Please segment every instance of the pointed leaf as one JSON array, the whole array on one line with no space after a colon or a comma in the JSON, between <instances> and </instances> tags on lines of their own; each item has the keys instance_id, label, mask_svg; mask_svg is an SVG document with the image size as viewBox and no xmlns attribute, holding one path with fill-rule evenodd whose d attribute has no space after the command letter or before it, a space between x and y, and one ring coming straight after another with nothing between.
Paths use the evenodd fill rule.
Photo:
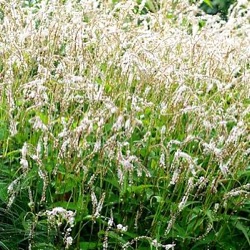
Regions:
<instances>
[{"instance_id":1,"label":"pointed leaf","mask_svg":"<svg viewBox=\"0 0 250 250\"><path fill-rule=\"evenodd\" d=\"M250 229L246 227L239 221L237 221L236 225L235 225L237 229L239 229L244 235L248 242L248 243L250 247L250 238L249 240Z\"/></svg>"}]
</instances>

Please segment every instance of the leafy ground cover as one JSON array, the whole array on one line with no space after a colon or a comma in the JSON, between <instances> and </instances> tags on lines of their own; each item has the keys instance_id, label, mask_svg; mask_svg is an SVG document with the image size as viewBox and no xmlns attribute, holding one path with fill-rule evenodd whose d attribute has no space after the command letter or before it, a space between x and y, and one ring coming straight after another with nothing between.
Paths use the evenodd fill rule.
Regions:
<instances>
[{"instance_id":1,"label":"leafy ground cover","mask_svg":"<svg viewBox=\"0 0 250 250\"><path fill-rule=\"evenodd\" d=\"M249 1L239 1L230 9L227 22L216 16L205 15L196 5L190 5L189 1L159 1L156 11L145 11L145 1L41 1L1 0L0 5L0 200L0 249L7 249L177 249L249 249L250 243L250 182L250 61L250 24Z\"/></svg>"}]
</instances>

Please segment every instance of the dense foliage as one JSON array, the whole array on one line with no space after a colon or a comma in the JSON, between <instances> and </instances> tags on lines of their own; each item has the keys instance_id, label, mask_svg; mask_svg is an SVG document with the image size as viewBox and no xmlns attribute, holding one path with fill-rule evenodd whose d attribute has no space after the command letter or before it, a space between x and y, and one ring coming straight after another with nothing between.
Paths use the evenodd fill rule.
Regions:
<instances>
[{"instance_id":1,"label":"dense foliage","mask_svg":"<svg viewBox=\"0 0 250 250\"><path fill-rule=\"evenodd\" d=\"M206 0L202 1L194 0L189 0L190 5L191 4L195 4L202 10L206 13L212 15L216 14L220 14L221 18L227 20L228 11L233 8L233 7L236 2L236 0ZM161 1L157 0L147 0L146 2L145 0L145 5L142 11L145 15L148 11L153 12L155 12L159 10ZM180 0L176 0L171 2L175 5L177 5ZM139 4L143 2L142 0L137 0L138 5ZM116 1L112 1L115 2L119 2L118 0Z\"/></svg>"},{"instance_id":2,"label":"dense foliage","mask_svg":"<svg viewBox=\"0 0 250 250\"><path fill-rule=\"evenodd\" d=\"M150 1L42 0L38 1L2 0L0 6L0 248L5 250L26 249L32 250L53 249L229 249L245 250L250 248L250 64L249 60L250 22L249 1L238 1L228 14L227 22L217 15L207 15L198 6L187 1L158 1L156 5L150 5Z\"/></svg>"},{"instance_id":3,"label":"dense foliage","mask_svg":"<svg viewBox=\"0 0 250 250\"><path fill-rule=\"evenodd\" d=\"M201 5L200 4L200 8L206 12L206 13L211 14L215 14L220 13L222 18L226 19L228 14L228 10L233 7L233 4L237 1L235 0L214 0L210 1L203 1Z\"/></svg>"}]
</instances>

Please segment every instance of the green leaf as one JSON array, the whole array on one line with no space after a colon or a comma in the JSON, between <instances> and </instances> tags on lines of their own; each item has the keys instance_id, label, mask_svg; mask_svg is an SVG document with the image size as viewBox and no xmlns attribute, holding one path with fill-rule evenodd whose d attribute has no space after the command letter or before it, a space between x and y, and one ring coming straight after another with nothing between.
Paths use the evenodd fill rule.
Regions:
<instances>
[{"instance_id":1,"label":"green leaf","mask_svg":"<svg viewBox=\"0 0 250 250\"><path fill-rule=\"evenodd\" d=\"M53 250L54 249L55 250L59 248L57 248L51 244L45 243L40 243L36 244L36 245L32 247L32 249L37 250L45 250L49 249Z\"/></svg>"},{"instance_id":2,"label":"green leaf","mask_svg":"<svg viewBox=\"0 0 250 250\"><path fill-rule=\"evenodd\" d=\"M125 239L116 233L111 231L108 233L108 236L113 239L115 239L120 243L125 244L126 243Z\"/></svg>"},{"instance_id":3,"label":"green leaf","mask_svg":"<svg viewBox=\"0 0 250 250\"><path fill-rule=\"evenodd\" d=\"M192 234L193 233L194 233L197 228L198 228L203 224L204 220L203 218L198 218L200 219L194 218L193 220L188 223L187 228L187 232Z\"/></svg>"},{"instance_id":4,"label":"green leaf","mask_svg":"<svg viewBox=\"0 0 250 250\"><path fill-rule=\"evenodd\" d=\"M80 242L80 248L81 250L88 249L97 249L97 243L95 242Z\"/></svg>"},{"instance_id":5,"label":"green leaf","mask_svg":"<svg viewBox=\"0 0 250 250\"><path fill-rule=\"evenodd\" d=\"M0 182L0 200L5 201L3 202L7 202L8 198L7 187L6 183Z\"/></svg>"},{"instance_id":6,"label":"green leaf","mask_svg":"<svg viewBox=\"0 0 250 250\"><path fill-rule=\"evenodd\" d=\"M209 219L210 222L213 222L214 221L213 217L212 212L211 210L206 210L205 213Z\"/></svg>"},{"instance_id":7,"label":"green leaf","mask_svg":"<svg viewBox=\"0 0 250 250\"><path fill-rule=\"evenodd\" d=\"M134 186L128 187L127 191L131 193L131 192L134 193L140 193L142 192L146 189L153 187L153 185L142 185L138 186Z\"/></svg>"},{"instance_id":8,"label":"green leaf","mask_svg":"<svg viewBox=\"0 0 250 250\"><path fill-rule=\"evenodd\" d=\"M244 235L248 242L248 243L250 247L250 238L249 240L250 229L246 227L239 221L237 221L235 227L236 225L236 228L240 230Z\"/></svg>"},{"instance_id":9,"label":"green leaf","mask_svg":"<svg viewBox=\"0 0 250 250\"><path fill-rule=\"evenodd\" d=\"M61 201L53 203L53 206L51 207L60 207L64 208L68 210L78 210L82 209L81 204L80 204L76 202L72 202Z\"/></svg>"},{"instance_id":10,"label":"green leaf","mask_svg":"<svg viewBox=\"0 0 250 250\"><path fill-rule=\"evenodd\" d=\"M150 11L155 12L157 11L156 6L154 3L154 1L148 0L146 3L146 5Z\"/></svg>"},{"instance_id":11,"label":"green leaf","mask_svg":"<svg viewBox=\"0 0 250 250\"><path fill-rule=\"evenodd\" d=\"M0 122L0 141L6 140L8 138L9 134L9 132L7 122L1 121Z\"/></svg>"},{"instance_id":12,"label":"green leaf","mask_svg":"<svg viewBox=\"0 0 250 250\"><path fill-rule=\"evenodd\" d=\"M204 0L203 2L209 6L211 8L213 8L213 6L210 0Z\"/></svg>"},{"instance_id":13,"label":"green leaf","mask_svg":"<svg viewBox=\"0 0 250 250\"><path fill-rule=\"evenodd\" d=\"M118 189L120 188L118 181L114 178L111 178L107 179L109 178L104 178L105 181L109 183L113 186Z\"/></svg>"},{"instance_id":14,"label":"green leaf","mask_svg":"<svg viewBox=\"0 0 250 250\"><path fill-rule=\"evenodd\" d=\"M66 179L62 181L57 183L56 185L57 190L57 194L64 194L71 191L76 187L78 186L78 181L73 174L67 174L65 178Z\"/></svg>"},{"instance_id":15,"label":"green leaf","mask_svg":"<svg viewBox=\"0 0 250 250\"><path fill-rule=\"evenodd\" d=\"M165 201L164 200L161 196L153 196L150 201L150 205L152 206L153 201L154 197L157 203L161 203Z\"/></svg>"},{"instance_id":16,"label":"green leaf","mask_svg":"<svg viewBox=\"0 0 250 250\"><path fill-rule=\"evenodd\" d=\"M9 248L1 241L0 240L0 245L1 249L5 250L9 250Z\"/></svg>"},{"instance_id":17,"label":"green leaf","mask_svg":"<svg viewBox=\"0 0 250 250\"><path fill-rule=\"evenodd\" d=\"M191 205L195 204L199 204L202 202L198 201L187 201L184 207L185 208Z\"/></svg>"},{"instance_id":18,"label":"green leaf","mask_svg":"<svg viewBox=\"0 0 250 250\"><path fill-rule=\"evenodd\" d=\"M176 232L174 232L170 235L175 235L173 236L178 237L182 239L186 239L187 238L186 231L184 228L176 223L175 223L173 227L175 231Z\"/></svg>"}]
</instances>

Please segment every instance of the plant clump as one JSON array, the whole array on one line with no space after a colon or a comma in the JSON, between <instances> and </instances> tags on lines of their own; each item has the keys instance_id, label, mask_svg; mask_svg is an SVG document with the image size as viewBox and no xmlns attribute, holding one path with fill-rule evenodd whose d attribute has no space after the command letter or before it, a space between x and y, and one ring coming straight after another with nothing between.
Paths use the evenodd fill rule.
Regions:
<instances>
[{"instance_id":1,"label":"plant clump","mask_svg":"<svg viewBox=\"0 0 250 250\"><path fill-rule=\"evenodd\" d=\"M144 11L148 5L147 1L97 1L62 0L10 1L0 0L0 248L5 249L69 249L205 249L247 249L250 245L250 184L250 111L250 20L250 1L237 1L229 11L227 21L221 19L219 15L207 15L189 1L159 1L154 11Z\"/></svg>"}]
</instances>

